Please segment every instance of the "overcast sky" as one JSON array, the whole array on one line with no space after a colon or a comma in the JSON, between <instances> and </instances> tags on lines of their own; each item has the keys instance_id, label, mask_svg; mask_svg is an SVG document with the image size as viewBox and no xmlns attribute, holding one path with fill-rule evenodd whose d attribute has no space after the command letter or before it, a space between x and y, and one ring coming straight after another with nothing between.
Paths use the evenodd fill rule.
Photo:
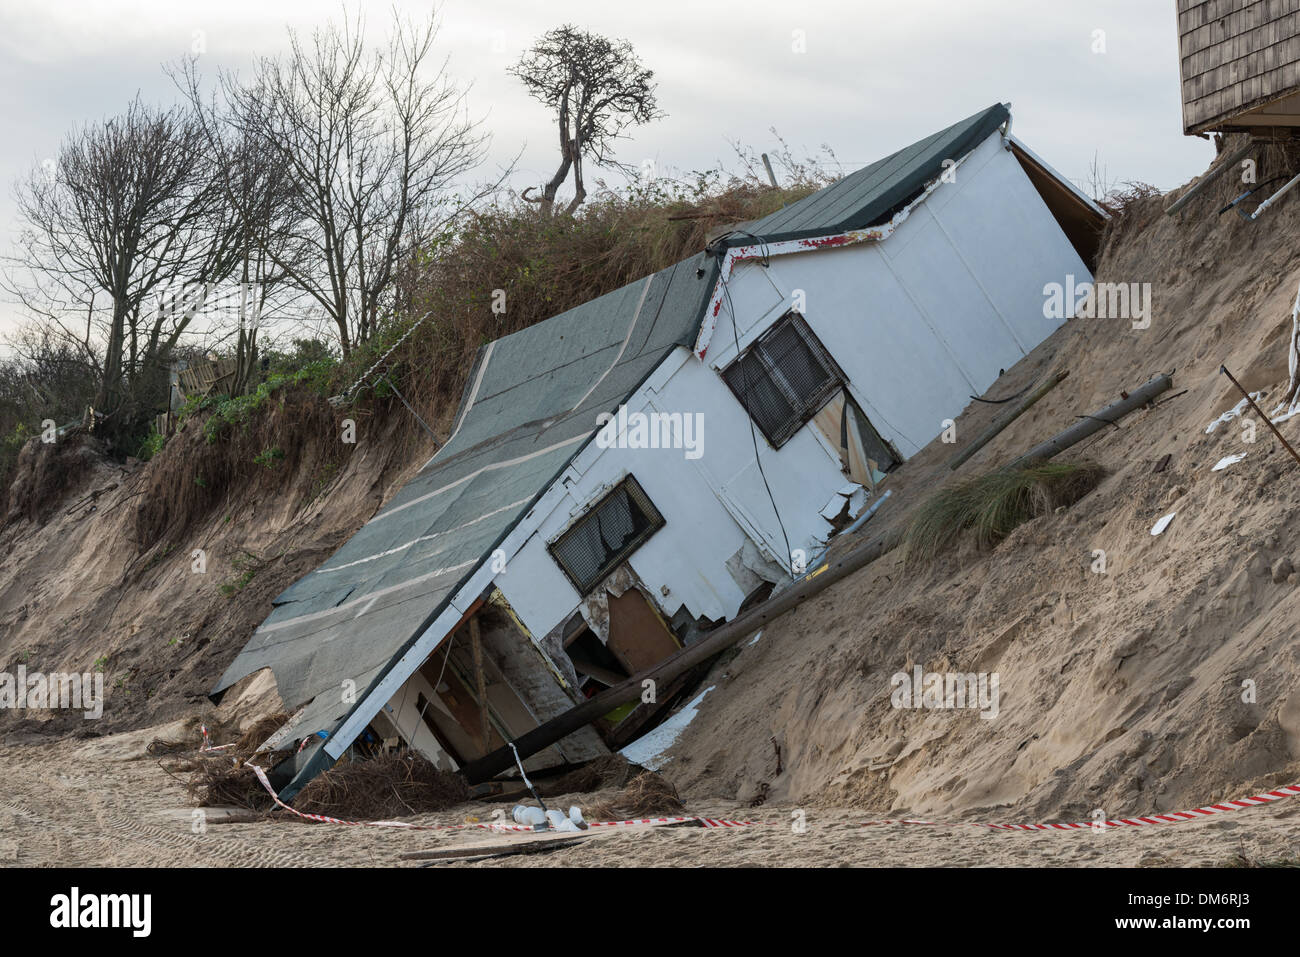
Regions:
<instances>
[{"instance_id":1,"label":"overcast sky","mask_svg":"<svg viewBox=\"0 0 1300 957\"><path fill-rule=\"evenodd\" d=\"M799 3L757 0L741 5L682 0L629 3L616 0L444 0L440 41L453 75L472 84L469 103L493 135L492 161L503 164L523 148L516 186L542 181L553 170L557 152L549 115L505 71L538 34L566 22L630 41L659 80L658 98L666 117L636 131L620 150L620 160L637 165L652 159L660 169L689 171L733 162L732 139L761 151L775 148L772 126L802 155L828 143L847 170L860 166L998 101L1011 102L1015 134L1060 172L1082 184L1096 154L1111 181L1140 180L1168 190L1203 170L1214 154L1210 142L1181 134L1174 0L805 0ZM248 70L253 56L283 50L289 26L302 30L342 15L342 4L296 0L0 0L0 248L11 249L16 226L11 184L31 166L55 155L66 131L120 111L135 93L159 102L173 102L177 93L161 67L199 49L202 70ZM389 20L387 3L364 3L369 30L379 40ZM427 0L403 0L396 5L407 14L426 15L435 5ZM0 302L0 334L12 328L20 313Z\"/></svg>"}]
</instances>

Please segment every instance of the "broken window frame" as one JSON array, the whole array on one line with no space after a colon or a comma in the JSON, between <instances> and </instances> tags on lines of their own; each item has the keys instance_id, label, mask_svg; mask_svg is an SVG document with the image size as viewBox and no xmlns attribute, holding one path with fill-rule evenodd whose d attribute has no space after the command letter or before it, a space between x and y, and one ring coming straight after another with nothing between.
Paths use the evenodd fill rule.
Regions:
<instances>
[{"instance_id":1,"label":"broken window frame","mask_svg":"<svg viewBox=\"0 0 1300 957\"><path fill-rule=\"evenodd\" d=\"M609 575L666 524L664 517L632 474L628 473L624 478L614 485L558 536L547 545L548 552L578 593L585 598L605 581ZM621 548L609 553L596 572L582 580L561 556L565 544L583 532L590 522L597 520L600 512L620 491L625 492L632 505L640 511L649 524L622 544Z\"/></svg>"},{"instance_id":2,"label":"broken window frame","mask_svg":"<svg viewBox=\"0 0 1300 957\"><path fill-rule=\"evenodd\" d=\"M775 322L724 368L720 370L721 378L772 446L779 449L792 438L843 388L847 393L847 379L800 312L791 309ZM792 329L827 375L823 383L805 397L801 397L797 389L765 349L787 328ZM749 383L732 382L733 370L742 370L742 364L752 357L758 361L767 379L791 408L791 417L771 432L761 416L755 415L744 393L752 391Z\"/></svg>"}]
</instances>

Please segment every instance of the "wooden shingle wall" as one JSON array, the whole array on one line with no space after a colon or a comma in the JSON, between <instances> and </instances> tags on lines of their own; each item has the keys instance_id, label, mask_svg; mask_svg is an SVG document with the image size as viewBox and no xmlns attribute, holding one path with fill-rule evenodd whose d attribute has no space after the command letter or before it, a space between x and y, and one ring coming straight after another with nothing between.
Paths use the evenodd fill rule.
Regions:
<instances>
[{"instance_id":1,"label":"wooden shingle wall","mask_svg":"<svg viewBox=\"0 0 1300 957\"><path fill-rule=\"evenodd\" d=\"M1184 129L1186 133L1264 125L1259 116L1242 120L1242 115L1300 92L1300 0L1177 0L1177 12ZM1284 110L1275 110L1267 122L1273 125L1300 125L1300 106L1293 115L1289 106Z\"/></svg>"}]
</instances>

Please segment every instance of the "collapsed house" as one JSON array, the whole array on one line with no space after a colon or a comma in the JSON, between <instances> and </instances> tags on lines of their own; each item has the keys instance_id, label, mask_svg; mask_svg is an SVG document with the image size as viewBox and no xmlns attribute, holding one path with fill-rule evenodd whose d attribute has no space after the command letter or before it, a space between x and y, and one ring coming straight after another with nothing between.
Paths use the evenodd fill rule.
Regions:
<instances>
[{"instance_id":1,"label":"collapsed house","mask_svg":"<svg viewBox=\"0 0 1300 957\"><path fill-rule=\"evenodd\" d=\"M331 558L285 591L213 691L218 695L246 676L270 667L285 705L298 708L290 735L304 744L272 777L285 798L352 747L407 743L445 768L458 768L665 658L766 595L822 551L833 534L879 499L889 472L928 443L979 394L1069 317L1044 308L1045 284L1090 282L1103 212L1012 135L1009 107L998 103L721 238L686 261L482 348L470 373L451 437L410 483ZM645 701L619 709L527 759L529 770L591 759L619 748L650 727L690 676Z\"/></svg>"}]
</instances>

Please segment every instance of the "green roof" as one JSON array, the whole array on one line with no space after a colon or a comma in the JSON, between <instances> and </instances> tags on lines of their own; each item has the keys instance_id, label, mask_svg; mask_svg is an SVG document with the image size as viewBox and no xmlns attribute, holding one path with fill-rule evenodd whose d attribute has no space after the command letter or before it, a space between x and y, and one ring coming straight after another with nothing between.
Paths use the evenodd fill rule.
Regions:
<instances>
[{"instance_id":1,"label":"green roof","mask_svg":"<svg viewBox=\"0 0 1300 957\"><path fill-rule=\"evenodd\" d=\"M771 242L807 238L869 227L888 220L896 211L920 193L928 182L942 173L944 161L960 159L1010 117L1007 105L996 104L861 169L801 200L747 225L744 234ZM741 235L733 245L750 241Z\"/></svg>"}]
</instances>

